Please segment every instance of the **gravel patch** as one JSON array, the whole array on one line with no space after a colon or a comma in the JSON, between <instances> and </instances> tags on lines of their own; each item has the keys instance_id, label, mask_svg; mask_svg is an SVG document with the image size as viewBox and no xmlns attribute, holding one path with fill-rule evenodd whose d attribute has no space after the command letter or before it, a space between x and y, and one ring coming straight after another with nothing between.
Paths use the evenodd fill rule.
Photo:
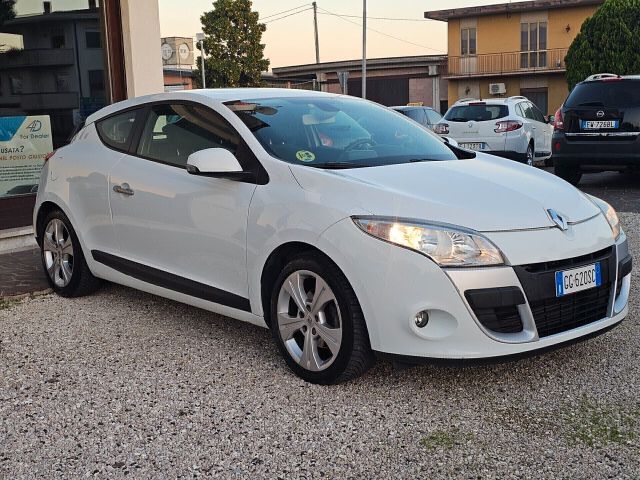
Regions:
<instances>
[{"instance_id":1,"label":"gravel patch","mask_svg":"<svg viewBox=\"0 0 640 480\"><path fill-rule=\"evenodd\" d=\"M630 314L622 325L601 337L538 357L501 365L457 369L429 366L397 371L383 361L361 379L340 386L322 387L304 383L289 372L266 330L112 284L91 297L69 300L50 295L0 304L0 478L183 478L206 477L231 478L550 478L638 478L640 467L640 333L638 288L632 296ZM635 253L640 246L640 214L620 214ZM638 286L638 268L633 278Z\"/></svg>"}]
</instances>

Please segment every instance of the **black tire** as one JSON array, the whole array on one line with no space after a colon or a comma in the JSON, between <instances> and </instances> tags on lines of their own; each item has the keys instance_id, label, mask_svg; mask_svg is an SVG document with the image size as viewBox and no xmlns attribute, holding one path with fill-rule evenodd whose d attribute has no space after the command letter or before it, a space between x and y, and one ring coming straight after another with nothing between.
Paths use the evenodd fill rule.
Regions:
<instances>
[{"instance_id":1,"label":"black tire","mask_svg":"<svg viewBox=\"0 0 640 480\"><path fill-rule=\"evenodd\" d=\"M533 167L534 166L535 158L535 152L533 143L529 143L525 155L524 163L528 165Z\"/></svg>"},{"instance_id":2,"label":"black tire","mask_svg":"<svg viewBox=\"0 0 640 480\"><path fill-rule=\"evenodd\" d=\"M353 379L362 375L373 365L375 358L370 346L368 333L362 310L354 292L347 279L339 268L332 262L321 254L315 253L307 253L293 258L287 263L274 283L271 295L270 307L271 331L274 339L287 364L295 374L306 381L313 383L326 385L340 383ZM301 366L291 355L286 347L278 325L278 300L282 286L287 278L292 274L299 271L310 271L320 276L332 290L340 310L342 321L342 340L339 351L332 363L329 367L321 371L311 371Z\"/></svg>"},{"instance_id":3,"label":"black tire","mask_svg":"<svg viewBox=\"0 0 640 480\"><path fill-rule=\"evenodd\" d=\"M574 186L578 185L582 177L582 173L578 167L565 165L559 165L555 164L554 171L556 175Z\"/></svg>"},{"instance_id":4,"label":"black tire","mask_svg":"<svg viewBox=\"0 0 640 480\"><path fill-rule=\"evenodd\" d=\"M42 223L39 233L41 257L44 272L50 286L55 293L63 297L71 298L84 296L95 292L100 286L102 282L91 273L87 264L78 238L67 216L61 210L54 210L47 215ZM68 233L73 249L73 259L70 279L67 285L61 286L56 284L47 270L47 264L45 252L45 233L50 223L56 219L62 222Z\"/></svg>"}]
</instances>

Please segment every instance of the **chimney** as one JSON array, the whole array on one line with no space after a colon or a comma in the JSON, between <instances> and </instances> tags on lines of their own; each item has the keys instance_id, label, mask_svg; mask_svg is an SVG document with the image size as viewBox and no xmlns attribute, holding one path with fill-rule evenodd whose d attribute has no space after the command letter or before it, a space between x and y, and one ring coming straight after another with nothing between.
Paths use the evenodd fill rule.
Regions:
<instances>
[{"instance_id":1,"label":"chimney","mask_svg":"<svg viewBox=\"0 0 640 480\"><path fill-rule=\"evenodd\" d=\"M43 4L44 14L50 14L52 5L50 4L53 2L49 1L44 1Z\"/></svg>"}]
</instances>

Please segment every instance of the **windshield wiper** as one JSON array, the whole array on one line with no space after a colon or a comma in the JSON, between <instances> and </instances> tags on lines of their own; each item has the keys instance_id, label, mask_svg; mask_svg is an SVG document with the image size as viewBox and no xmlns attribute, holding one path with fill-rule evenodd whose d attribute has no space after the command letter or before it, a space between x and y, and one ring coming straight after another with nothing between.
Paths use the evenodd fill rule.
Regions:
<instances>
[{"instance_id":1,"label":"windshield wiper","mask_svg":"<svg viewBox=\"0 0 640 480\"><path fill-rule=\"evenodd\" d=\"M312 164L308 165L315 168L328 169L340 169L361 168L366 167L369 165L350 162L325 162L327 163Z\"/></svg>"},{"instance_id":2,"label":"windshield wiper","mask_svg":"<svg viewBox=\"0 0 640 480\"><path fill-rule=\"evenodd\" d=\"M410 158L409 163L411 163L428 162L435 161L434 159L430 158L417 158L413 159L411 159Z\"/></svg>"}]
</instances>

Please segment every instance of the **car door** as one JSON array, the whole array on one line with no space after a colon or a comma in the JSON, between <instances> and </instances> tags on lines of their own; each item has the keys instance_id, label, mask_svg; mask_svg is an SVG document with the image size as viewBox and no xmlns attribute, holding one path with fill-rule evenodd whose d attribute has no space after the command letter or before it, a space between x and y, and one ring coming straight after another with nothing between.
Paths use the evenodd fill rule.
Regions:
<instances>
[{"instance_id":1,"label":"car door","mask_svg":"<svg viewBox=\"0 0 640 480\"><path fill-rule=\"evenodd\" d=\"M525 114L532 126L533 132L533 136L535 143L535 152L539 152L546 151L546 146L548 142L546 134L547 125L544 121L544 116L540 115L543 118L539 118L536 112L537 108L530 102L525 102L524 111Z\"/></svg>"},{"instance_id":2,"label":"car door","mask_svg":"<svg viewBox=\"0 0 640 480\"><path fill-rule=\"evenodd\" d=\"M550 154L551 152L552 135L553 127L548 122L544 115L536 105L532 103L531 105L534 118L537 124L537 129L541 134L536 140L536 150L538 154L543 155Z\"/></svg>"},{"instance_id":3,"label":"car door","mask_svg":"<svg viewBox=\"0 0 640 480\"><path fill-rule=\"evenodd\" d=\"M188 102L157 103L147 108L136 145L113 169L110 176L110 196L114 231L126 268L133 268L144 281L236 308L249 310L246 265L246 229L249 206L256 184L194 175L186 171L187 158L192 153L209 148L226 148L238 157L241 149L248 149L236 131L215 111L200 104Z\"/></svg>"}]
</instances>

